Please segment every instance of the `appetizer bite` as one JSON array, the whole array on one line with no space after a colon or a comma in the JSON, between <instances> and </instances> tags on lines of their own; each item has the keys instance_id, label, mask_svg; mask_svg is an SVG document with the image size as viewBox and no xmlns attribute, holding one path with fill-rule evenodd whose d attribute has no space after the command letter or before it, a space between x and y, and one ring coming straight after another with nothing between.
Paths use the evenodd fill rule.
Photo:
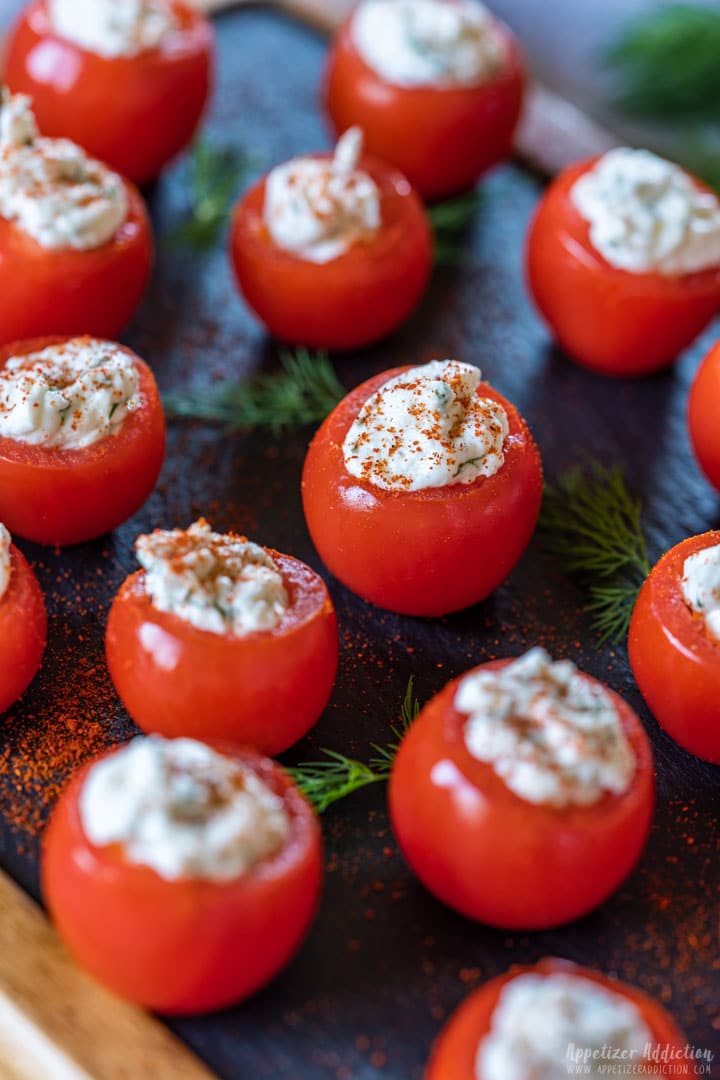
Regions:
<instances>
[{"instance_id":1,"label":"appetizer bite","mask_svg":"<svg viewBox=\"0 0 720 1080\"><path fill-rule=\"evenodd\" d=\"M537 307L563 349L580 364L607 375L642 375L671 364L705 327L720 308L720 201L710 189L678 166L646 150L619 148L567 168L550 186L540 202L529 232L527 251L527 277Z\"/></svg>"},{"instance_id":2,"label":"appetizer bite","mask_svg":"<svg viewBox=\"0 0 720 1080\"><path fill-rule=\"evenodd\" d=\"M720 530L686 539L664 554L652 570L641 589L632 615L628 641L629 659L639 689L661 727L686 750L712 763L720 764Z\"/></svg>"},{"instance_id":3,"label":"appetizer bite","mask_svg":"<svg viewBox=\"0 0 720 1080\"><path fill-rule=\"evenodd\" d=\"M43 595L34 573L23 555L12 542L11 535L4 524L0 524L0 713L4 713L22 696L39 669L46 644L47 619Z\"/></svg>"},{"instance_id":4,"label":"appetizer bite","mask_svg":"<svg viewBox=\"0 0 720 1080\"><path fill-rule=\"evenodd\" d=\"M155 486L165 455L165 421L153 373L139 357L121 345L88 337L72 338L46 337L0 346L0 516L14 533L35 542L60 546L80 543L104 535L128 519L142 506Z\"/></svg>"},{"instance_id":5,"label":"appetizer bite","mask_svg":"<svg viewBox=\"0 0 720 1080\"><path fill-rule=\"evenodd\" d=\"M633 1080L658 1080L662 1077L684 1076L686 1041L670 1015L655 1001L633 987L565 960L546 958L533 966L516 967L485 984L465 1001L447 1023L434 1048L425 1080L562 1080L575 1074L598 1080L616 1071Z\"/></svg>"},{"instance_id":6,"label":"appetizer bite","mask_svg":"<svg viewBox=\"0 0 720 1080\"><path fill-rule=\"evenodd\" d=\"M44 334L91 334L112 338L119 334L132 317L145 291L152 260L152 233L143 200L135 188L70 141L39 136L29 97L2 93L0 100L0 252L0 344Z\"/></svg>"},{"instance_id":7,"label":"appetizer bite","mask_svg":"<svg viewBox=\"0 0 720 1080\"><path fill-rule=\"evenodd\" d=\"M530 433L515 407L481 379L480 371L472 365L447 360L383 372L354 389L332 412L313 439L306 458L302 482L305 517L316 548L331 572L355 593L377 605L403 614L435 616L462 609L488 596L510 573L525 549L537 522L542 492L542 471L539 453Z\"/></svg>"},{"instance_id":8,"label":"appetizer bite","mask_svg":"<svg viewBox=\"0 0 720 1080\"><path fill-rule=\"evenodd\" d=\"M210 91L214 45L212 29L208 20L184 0L30 0L10 33L5 50L5 79L11 90L32 95L39 127L46 136L65 136L136 183L143 184L155 179L172 158L190 143L201 119Z\"/></svg>"},{"instance_id":9,"label":"appetizer bite","mask_svg":"<svg viewBox=\"0 0 720 1080\"><path fill-rule=\"evenodd\" d=\"M636 864L646 841L654 804L653 762L648 739L636 714L618 695L565 660L554 662L545 650L536 647L518 659L487 662L448 684L421 712L402 741L390 775L389 804L394 832L413 871L436 897L470 918L501 928L529 930L558 926L588 913L614 892Z\"/></svg>"},{"instance_id":10,"label":"appetizer bite","mask_svg":"<svg viewBox=\"0 0 720 1080\"><path fill-rule=\"evenodd\" d=\"M298 948L316 909L322 877L321 833L315 814L284 771L254 751L214 747L189 739L166 740L153 736L136 738L84 767L60 796L45 834L41 857L43 895L62 940L80 964L117 994L141 1005L168 1014L193 1014L223 1007L248 997L278 973Z\"/></svg>"},{"instance_id":11,"label":"appetizer bite","mask_svg":"<svg viewBox=\"0 0 720 1080\"><path fill-rule=\"evenodd\" d=\"M708 481L720 492L720 343L716 343L709 351L698 368L690 390L687 416L690 439L697 460Z\"/></svg>"},{"instance_id":12,"label":"appetizer bite","mask_svg":"<svg viewBox=\"0 0 720 1080\"><path fill-rule=\"evenodd\" d=\"M132 718L143 730L164 735L233 740L274 755L288 748L308 731L326 707L334 684L338 659L337 619L323 580L303 562L261 547L236 534L216 534L203 519L184 530L157 531L136 540L136 554L143 569L126 579L112 605L107 625L106 652L111 677Z\"/></svg>"},{"instance_id":13,"label":"appetizer bite","mask_svg":"<svg viewBox=\"0 0 720 1080\"><path fill-rule=\"evenodd\" d=\"M365 133L369 152L399 167L424 198L439 199L471 187L481 175L509 154L523 99L524 73L520 51L512 33L476 0L361 0L341 29L330 52L324 93L330 118L337 135L357 124Z\"/></svg>"},{"instance_id":14,"label":"appetizer bite","mask_svg":"<svg viewBox=\"0 0 720 1080\"><path fill-rule=\"evenodd\" d=\"M398 327L416 307L428 283L432 261L432 242L426 215L415 192L401 173L376 159L361 158L363 138L361 131L353 128L341 138L333 155L324 154L295 158L273 169L243 196L235 210L231 232L231 255L238 285L250 307L273 335L286 342L322 348L351 349L375 341Z\"/></svg>"}]
</instances>

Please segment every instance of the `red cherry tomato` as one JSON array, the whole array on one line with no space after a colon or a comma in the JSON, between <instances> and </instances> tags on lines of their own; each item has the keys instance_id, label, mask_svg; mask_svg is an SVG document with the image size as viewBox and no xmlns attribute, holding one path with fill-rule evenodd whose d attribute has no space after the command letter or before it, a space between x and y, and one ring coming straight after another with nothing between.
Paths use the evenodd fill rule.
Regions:
<instances>
[{"instance_id":1,"label":"red cherry tomato","mask_svg":"<svg viewBox=\"0 0 720 1080\"><path fill-rule=\"evenodd\" d=\"M4 81L12 91L31 94L39 127L43 135L68 137L130 179L142 185L156 178L169 161L191 141L204 110L210 90L214 41L212 29L207 19L180 0L171 0L171 5L181 25L157 47L129 57L107 58L87 50L54 33L44 0L31 0L9 35L5 55Z\"/></svg>"},{"instance_id":2,"label":"red cherry tomato","mask_svg":"<svg viewBox=\"0 0 720 1080\"><path fill-rule=\"evenodd\" d=\"M39 668L45 647L47 623L43 595L34 573L23 554L12 544L10 548L11 570L7 589L0 599L0 714L9 709L28 687Z\"/></svg>"},{"instance_id":3,"label":"red cherry tomato","mask_svg":"<svg viewBox=\"0 0 720 1080\"><path fill-rule=\"evenodd\" d=\"M644 375L668 365L696 338L720 308L720 267L675 277L652 273L635 274L610 265L591 243L588 224L571 201L570 191L577 180L597 163L597 157L569 167L550 185L539 205L530 228L526 257L528 283L537 307L563 349L583 366L607 375Z\"/></svg>"},{"instance_id":4,"label":"red cherry tomato","mask_svg":"<svg viewBox=\"0 0 720 1080\"><path fill-rule=\"evenodd\" d=\"M356 242L344 253L326 264L313 263L276 246L264 222L265 177L240 200L234 214L231 233L231 255L238 285L248 304L275 338L318 348L351 349L375 341L398 327L417 306L429 279L432 261L432 243L427 219L418 197L400 173L378 161L362 158L358 168L369 173L381 192L381 229L369 239Z\"/></svg>"},{"instance_id":5,"label":"red cherry tomato","mask_svg":"<svg viewBox=\"0 0 720 1080\"><path fill-rule=\"evenodd\" d=\"M505 462L495 475L468 483L408 492L384 490L351 475L345 468L342 446L344 438L363 405L384 383L408 368L397 368L377 375L350 392L324 422L310 445L304 466L302 486L305 517L316 548L331 572L356 594L382 607L410 615L441 615L470 606L490 594L510 573L528 544L537 520L542 492L542 470L538 450L524 422L512 404L483 382L476 393L500 403L507 412L510 432L505 444Z\"/></svg>"},{"instance_id":6,"label":"red cherry tomato","mask_svg":"<svg viewBox=\"0 0 720 1080\"><path fill-rule=\"evenodd\" d=\"M39 543L63 546L84 542L109 532L133 515L144 503L154 488L163 463L165 447L165 423L159 394L152 372L130 349L124 349L133 359L139 373L140 407L128 414L118 432L81 449L45 448L0 435L0 518L13 533ZM63 337L43 337L0 346L0 370L13 357L21 357L67 340Z\"/></svg>"},{"instance_id":7,"label":"red cherry tomato","mask_svg":"<svg viewBox=\"0 0 720 1080\"><path fill-rule=\"evenodd\" d=\"M133 316L142 298L149 277L152 260L152 234L144 202L135 188L128 184L129 215L112 239L99 248L81 251L67 249L53 250L45 248L13 222L0 217L0 344L48 334L76 335L85 334L111 339L118 336Z\"/></svg>"},{"instance_id":8,"label":"red cherry tomato","mask_svg":"<svg viewBox=\"0 0 720 1080\"><path fill-rule=\"evenodd\" d=\"M667 1047L679 1054L685 1049L686 1040L670 1015L655 1001L637 989L596 972L564 960L546 958L533 966L515 967L503 975L492 979L468 998L453 1015L443 1030L433 1050L425 1080L485 1080L476 1070L476 1061L479 1045L492 1029L493 1015L503 990L513 979L526 974L552 975L563 974L584 978L626 998L635 1005L652 1036L652 1041L663 1050ZM677 1059L664 1067L663 1076L685 1076L686 1059ZM651 1068L651 1061L645 1061L642 1065Z\"/></svg>"},{"instance_id":9,"label":"red cherry tomato","mask_svg":"<svg viewBox=\"0 0 720 1080\"><path fill-rule=\"evenodd\" d=\"M473 186L481 175L509 155L523 100L525 78L521 54L515 39L504 25L496 21L497 32L504 46L505 60L500 71L488 81L472 86L430 86L409 87L388 83L365 62L354 45L351 28L352 14L340 31L330 51L324 95L333 128L338 135L355 124L363 129L368 152L399 167L425 199L441 199Z\"/></svg>"},{"instance_id":10,"label":"red cherry tomato","mask_svg":"<svg viewBox=\"0 0 720 1080\"><path fill-rule=\"evenodd\" d=\"M686 539L664 554L652 570L641 589L632 616L628 644L630 663L639 689L661 727L686 750L713 763L720 763L720 643L709 636L703 616L691 610L684 600L681 589L684 562L690 555L720 543L720 530Z\"/></svg>"},{"instance_id":11,"label":"red cherry tomato","mask_svg":"<svg viewBox=\"0 0 720 1080\"><path fill-rule=\"evenodd\" d=\"M609 691L638 764L629 789L620 795L607 793L593 805L561 808L533 804L517 796L489 765L472 757L464 742L465 717L455 709L453 701L459 680L454 680L427 704L403 740L393 768L388 796L394 832L411 867L427 888L442 901L471 918L497 927L526 930L562 925L591 911L613 893L635 865L646 841L654 803L653 761L648 741L637 715L621 698ZM488 669L503 667L511 661L503 660L481 666Z\"/></svg>"},{"instance_id":12,"label":"red cherry tomato","mask_svg":"<svg viewBox=\"0 0 720 1080\"><path fill-rule=\"evenodd\" d=\"M107 624L106 651L111 677L131 716L143 730L160 735L233 740L277 755L305 735L327 705L334 684L338 659L338 637L335 611L322 579L301 561L272 551L290 598L290 607L275 629L249 633L242 636L222 635L199 629L181 617L157 610L144 588L144 571L133 574L124 582L112 606Z\"/></svg>"},{"instance_id":13,"label":"red cherry tomato","mask_svg":"<svg viewBox=\"0 0 720 1080\"><path fill-rule=\"evenodd\" d=\"M321 836L316 816L287 775L276 764L251 751L220 749L244 763L282 799L291 820L291 832L281 849L241 877L227 882L188 878L166 881L153 868L128 861L120 844L98 847L88 840L83 829L78 804L88 765L79 772L61 796L45 833L41 859L41 873L44 898L63 941L79 963L114 992L141 1005L167 1014L189 1014L217 1009L246 998L275 976L297 950L316 909L322 877Z\"/></svg>"},{"instance_id":14,"label":"red cherry tomato","mask_svg":"<svg viewBox=\"0 0 720 1080\"><path fill-rule=\"evenodd\" d=\"M715 488L720 491L720 426L717 419L720 414L720 342L710 349L697 371L690 391L688 409L688 423L690 436L695 455L706 477Z\"/></svg>"}]
</instances>

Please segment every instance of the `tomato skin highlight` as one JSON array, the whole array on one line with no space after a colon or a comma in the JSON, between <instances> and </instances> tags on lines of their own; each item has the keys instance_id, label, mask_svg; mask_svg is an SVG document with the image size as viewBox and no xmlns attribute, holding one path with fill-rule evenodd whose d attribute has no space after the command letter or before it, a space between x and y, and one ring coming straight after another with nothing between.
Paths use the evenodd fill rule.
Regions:
<instances>
[{"instance_id":1,"label":"tomato skin highlight","mask_svg":"<svg viewBox=\"0 0 720 1080\"><path fill-rule=\"evenodd\" d=\"M720 642L715 642L706 631L702 615L690 611L683 599L680 586L685 558L720 542L720 531L711 531L682 541L663 555L642 586L631 619L628 642L629 659L636 682L649 708L662 728L684 749L714 764L720 764Z\"/></svg>"},{"instance_id":2,"label":"tomato skin highlight","mask_svg":"<svg viewBox=\"0 0 720 1080\"><path fill-rule=\"evenodd\" d=\"M0 218L0 345L48 334L68 336L85 334L108 339L117 338L133 316L144 294L151 270L153 251L151 227L143 199L133 186L126 182L129 204L129 215L110 241L99 248L82 251L46 249L11 221Z\"/></svg>"},{"instance_id":3,"label":"tomato skin highlight","mask_svg":"<svg viewBox=\"0 0 720 1080\"><path fill-rule=\"evenodd\" d=\"M227 882L197 879L165 880L149 867L128 862L120 845L99 848L90 843L83 830L78 807L79 796L89 765L76 774L59 799L45 833L41 853L41 878L43 895L60 936L73 956L89 973L119 995L138 1004L165 1014L194 1014L229 1006L255 993L284 967L301 943L317 908L323 873L320 827L313 811L281 767L254 752L216 744L215 748L241 761L283 798L291 820L291 834L281 849L240 878Z\"/></svg>"},{"instance_id":4,"label":"tomato skin highlight","mask_svg":"<svg viewBox=\"0 0 720 1080\"><path fill-rule=\"evenodd\" d=\"M351 16L340 30L329 52L323 95L325 106L337 136L356 124L363 129L368 152L397 166L424 198L436 201L472 187L484 173L509 155L524 96L525 74L521 52L509 29L495 20L506 53L503 67L492 80L476 86L445 87L441 86L405 87L388 83L363 60L352 41Z\"/></svg>"},{"instance_id":5,"label":"tomato skin highlight","mask_svg":"<svg viewBox=\"0 0 720 1080\"><path fill-rule=\"evenodd\" d=\"M131 716L144 731L171 737L231 740L273 755L284 751L307 733L325 709L334 685L338 660L338 635L335 611L322 579L299 560L272 551L290 595L291 608L277 628L236 637L200 630L179 617L156 609L144 588L144 572L136 572L125 581L111 607L106 634L106 656L112 680Z\"/></svg>"},{"instance_id":6,"label":"tomato skin highlight","mask_svg":"<svg viewBox=\"0 0 720 1080\"><path fill-rule=\"evenodd\" d=\"M401 173L374 159L362 158L357 168L369 173L381 191L382 226L377 234L365 241L357 241L346 252L325 264L312 263L275 245L263 219L266 177L262 179L240 200L233 214L230 243L231 259L238 287L251 309L274 337L286 342L317 348L344 350L356 348L380 339L398 327L417 307L429 280L432 264L432 240L426 215L417 196ZM324 159L330 155L312 155Z\"/></svg>"},{"instance_id":7,"label":"tomato skin highlight","mask_svg":"<svg viewBox=\"0 0 720 1080\"><path fill-rule=\"evenodd\" d=\"M389 805L393 829L407 861L420 880L438 899L470 918L502 929L529 930L544 929L565 924L591 911L615 891L637 862L648 835L654 802L653 762L649 743L638 718L622 699L608 689L638 762L630 788L621 795L605 794L595 805L560 809L532 804L514 794L488 764L475 759L465 746L463 735L465 717L454 709L453 700L460 679L455 679L426 705L402 742L392 770L389 791ZM512 661L503 660L481 665L481 669L498 669Z\"/></svg>"},{"instance_id":8,"label":"tomato skin highlight","mask_svg":"<svg viewBox=\"0 0 720 1080\"><path fill-rule=\"evenodd\" d=\"M4 78L11 91L32 95L39 128L44 135L70 138L91 154L140 185L155 180L162 170L192 139L202 117L211 90L214 38L210 22L187 4L174 0L172 6L180 20L180 30L156 48L128 57L104 58L53 33L44 0L31 0L10 32L6 49Z\"/></svg>"},{"instance_id":9,"label":"tomato skin highlight","mask_svg":"<svg viewBox=\"0 0 720 1080\"><path fill-rule=\"evenodd\" d=\"M526 278L536 306L563 350L581 365L607 376L641 376L671 365L720 310L720 267L677 277L653 273L635 274L610 265L589 241L589 226L571 200L570 190L579 177L591 170L598 160L597 156L571 166L552 182L539 203L528 234L526 253ZM702 190L709 190L699 181L695 181Z\"/></svg>"},{"instance_id":10,"label":"tomato skin highlight","mask_svg":"<svg viewBox=\"0 0 720 1080\"><path fill-rule=\"evenodd\" d=\"M47 621L44 597L34 573L24 556L12 543L10 547L11 572L7 590L0 599L0 713L6 712L22 695L30 684L40 667L46 643Z\"/></svg>"},{"instance_id":11,"label":"tomato skin highlight","mask_svg":"<svg viewBox=\"0 0 720 1080\"><path fill-rule=\"evenodd\" d=\"M140 373L139 390L144 403L127 416L117 434L110 435L90 446L77 450L55 449L25 444L18 440L0 436L0 518L13 533L38 543L62 546L81 543L104 535L132 516L144 503L154 488L163 463L165 448L165 422L158 390L152 372L131 350L125 349L132 357ZM65 337L50 336L18 342L0 347L0 369L14 356L23 356L66 341Z\"/></svg>"},{"instance_id":12,"label":"tomato skin highlight","mask_svg":"<svg viewBox=\"0 0 720 1080\"><path fill-rule=\"evenodd\" d=\"M720 492L720 430L717 417L720 411L720 343L716 343L707 353L696 372L689 394L687 418L690 438L697 461L709 482Z\"/></svg>"},{"instance_id":13,"label":"tomato skin highlight","mask_svg":"<svg viewBox=\"0 0 720 1080\"><path fill-rule=\"evenodd\" d=\"M489 595L510 573L528 544L536 523L542 495L542 470L539 453L530 433L515 407L484 382L476 393L499 402L507 411L510 429L505 449L505 463L495 475L469 483L414 491L386 491L351 475L345 468L342 448L343 440L364 402L392 377L408 369L404 367L384 372L360 385L346 397L326 419L310 444L303 471L302 490L306 521L317 550L330 571L351 590L374 604L403 614L434 616L465 608Z\"/></svg>"},{"instance_id":14,"label":"tomato skin highlight","mask_svg":"<svg viewBox=\"0 0 720 1080\"><path fill-rule=\"evenodd\" d=\"M560 974L584 977L606 989L623 995L637 1007L655 1042L663 1047L667 1046L678 1052L684 1049L686 1040L673 1019L660 1004L634 987L568 961L546 957L533 966L515 966L504 974L491 979L464 1001L447 1022L434 1046L424 1080L484 1080L475 1070L475 1065L479 1044L491 1031L493 1014L505 986L515 978L527 974L553 975ZM685 1065L681 1060L675 1068L671 1063L669 1076L682 1076Z\"/></svg>"}]
</instances>

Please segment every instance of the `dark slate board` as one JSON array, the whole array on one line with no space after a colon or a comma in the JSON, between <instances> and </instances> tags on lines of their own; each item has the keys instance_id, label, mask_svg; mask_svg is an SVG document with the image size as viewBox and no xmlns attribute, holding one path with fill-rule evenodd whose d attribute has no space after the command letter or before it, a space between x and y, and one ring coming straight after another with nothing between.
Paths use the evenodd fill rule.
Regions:
<instances>
[{"instance_id":1,"label":"dark slate board","mask_svg":"<svg viewBox=\"0 0 720 1080\"><path fill-rule=\"evenodd\" d=\"M326 814L327 874L323 905L306 944L286 972L251 1002L221 1014L172 1025L224 1079L417 1080L441 1023L470 990L512 964L555 954L617 974L664 1000L694 1043L720 1053L718 930L719 771L690 758L665 737L640 702L623 650L597 650L576 588L534 544L510 579L489 601L456 616L434 621L401 618L367 607L333 580L329 582L341 626L342 660L332 703L313 733L287 759L310 760L322 746L366 756L372 741L383 741L412 672L422 701L471 665L499 655L516 654L539 640L606 680L641 712L654 743L658 770L658 806L652 835L640 866L616 896L588 918L549 934L508 934L474 925L441 906L412 878L395 848L380 788L361 793ZM377 348L337 360L347 388L383 368L448 355L479 364L490 381L520 407L536 434L550 478L588 453L608 464L626 462L632 488L644 497L652 554L720 522L717 498L700 476L690 454L683 417L688 384L713 331L670 373L638 382L607 381L572 366L551 346L529 303L522 283L521 250L527 221L540 191L539 181L509 165L489 177L471 239L471 266L437 273L421 310L401 332ZM102 668L104 616L115 589L133 567L132 540L142 530L186 524L203 512L219 527L233 527L321 568L300 513L299 479L309 431L276 442L267 435L231 436L195 425L173 425L160 486L138 517L101 542L59 553L24 544L49 598L50 640L43 673L3 727L0 739L0 862L37 897L37 830L10 828L7 815L21 806L44 821L54 783L88 753L133 732ZM183 212L185 167L180 163L149 196L160 243L151 292L125 340L152 364L163 389L275 366L277 353L236 297L224 251L198 258L163 246L162 235ZM311 32L274 14L252 10L219 19L220 80L208 131L215 140L242 145L268 165L327 142L316 99L325 43ZM51 736L63 731L67 752L38 781L37 772ZM107 692L107 719L100 726L86 703Z\"/></svg>"}]
</instances>

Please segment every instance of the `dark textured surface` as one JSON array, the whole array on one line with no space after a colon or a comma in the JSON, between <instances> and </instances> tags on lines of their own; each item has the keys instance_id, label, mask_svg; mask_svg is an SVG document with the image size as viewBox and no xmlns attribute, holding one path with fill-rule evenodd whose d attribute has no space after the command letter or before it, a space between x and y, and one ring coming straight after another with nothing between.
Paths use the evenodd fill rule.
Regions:
<instances>
[{"instance_id":1,"label":"dark textured surface","mask_svg":"<svg viewBox=\"0 0 720 1080\"><path fill-rule=\"evenodd\" d=\"M313 734L288 759L308 760L324 745L366 757L371 741L384 741L411 672L421 701L472 664L540 642L573 659L625 695L647 723L657 757L658 807L649 845L636 872L617 895L591 916L557 932L519 935L496 932L461 919L428 896L405 868L389 831L382 789L367 790L326 814L327 880L321 911L302 952L270 988L232 1012L172 1025L225 1078L248 1080L274 1077L301 1080L416 1080L442 1021L470 990L509 965L554 953L617 974L666 1002L692 1041L720 1053L718 916L720 772L691 758L669 742L643 708L623 651L598 650L580 609L580 595L534 544L507 584L490 601L459 615L431 622L391 616L370 608L330 581L341 627L342 661L333 701ZM701 478L689 452L684 419L685 397L703 342L669 374L639 382L606 381L582 372L551 349L523 291L520 247L539 184L511 166L490 177L472 235L472 266L437 274L421 311L401 333L374 350L337 361L347 387L390 365L449 355L480 364L487 377L519 407L536 433L549 477L590 453L608 464L625 461L631 485L645 499L652 557L684 536L720 525L717 498ZM0 748L0 861L37 896L37 825L45 818L56 780L96 748L132 732L102 668L104 615L114 591L133 566L132 543L137 533L150 527L184 525L203 512L219 527L233 527L320 568L302 519L298 484L309 431L275 442L267 436L232 436L190 425L175 425L160 485L143 512L107 540L60 554L20 544L35 564L50 605L50 643L42 675L4 724ZM221 79L209 129L214 140L244 145L265 166L326 141L315 98L324 44L309 32L267 12L229 14L219 22ZM277 357L234 293L224 252L197 258L163 247L161 238L153 286L126 340L152 365L163 388L271 367ZM150 199L159 234L176 222L183 206L184 167L179 165ZM19 810L32 817L29 828L10 827ZM97 721L97 700L107 697L102 723Z\"/></svg>"}]
</instances>

